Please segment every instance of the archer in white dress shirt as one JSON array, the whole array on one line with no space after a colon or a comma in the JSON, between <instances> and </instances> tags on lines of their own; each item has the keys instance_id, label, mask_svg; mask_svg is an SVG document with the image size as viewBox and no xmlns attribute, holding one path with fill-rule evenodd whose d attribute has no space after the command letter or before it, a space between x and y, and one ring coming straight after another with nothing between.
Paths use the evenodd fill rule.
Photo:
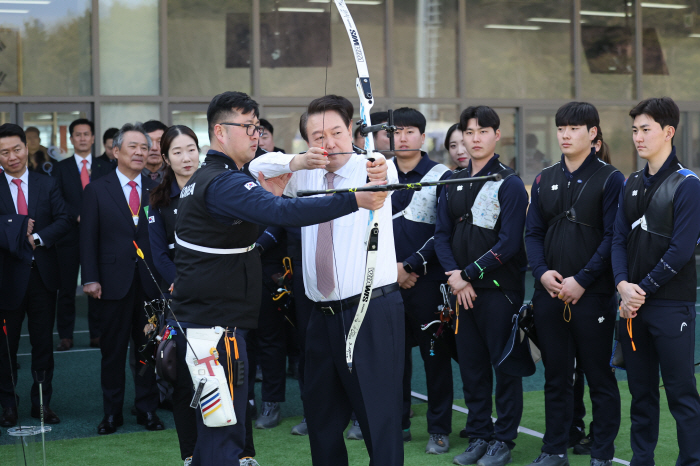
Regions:
<instances>
[{"instance_id":1,"label":"archer in white dress shirt","mask_svg":"<svg viewBox=\"0 0 700 466\"><path fill-rule=\"evenodd\" d=\"M337 280L336 287L332 295L325 299L317 288L315 256L318 228L318 224L302 228L302 247L305 290L308 297L314 301L340 300L359 294L362 287L366 262L366 250L365 241L370 212L364 208L333 221L333 238L334 264ZM374 287L381 287L397 281L396 259L393 238L391 203L386 201L383 207L373 214L379 217L380 224L378 254ZM355 154L340 168L334 172L336 176L334 183L336 189L364 186L367 178L366 161L363 155ZM261 156L251 162L250 170L256 177L260 171L267 177L273 177L292 172L289 165L295 155L276 153L269 153ZM323 169L295 171L284 193L295 198L297 190L320 190L327 189L325 178L327 170ZM387 164L387 177L389 183L398 183L398 177L394 164Z\"/></svg>"}]
</instances>

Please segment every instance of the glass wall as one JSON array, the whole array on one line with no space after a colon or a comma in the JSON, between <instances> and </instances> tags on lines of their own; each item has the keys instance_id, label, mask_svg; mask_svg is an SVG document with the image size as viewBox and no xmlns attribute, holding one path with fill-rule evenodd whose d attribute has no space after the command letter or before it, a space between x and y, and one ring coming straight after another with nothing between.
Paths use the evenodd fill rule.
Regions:
<instances>
[{"instance_id":1,"label":"glass wall","mask_svg":"<svg viewBox=\"0 0 700 466\"><path fill-rule=\"evenodd\" d=\"M355 81L357 74L353 51L347 31L335 6L330 11L330 2L323 0L288 0L284 2L273 0L260 0L261 8L260 24L261 32L261 94L267 96L320 96L325 88L327 93L348 96L356 96ZM385 23L385 10L384 1L349 2L348 8L357 27L370 72L373 94L378 97L386 95L385 86L385 49L384 45Z\"/></svg>"},{"instance_id":2,"label":"glass wall","mask_svg":"<svg viewBox=\"0 0 700 466\"><path fill-rule=\"evenodd\" d=\"M600 100L605 99L621 100L633 99L635 63L634 40L634 10L632 2L603 0L581 0L581 30L582 48L580 68L582 77L581 95L586 99Z\"/></svg>"},{"instance_id":3,"label":"glass wall","mask_svg":"<svg viewBox=\"0 0 700 466\"><path fill-rule=\"evenodd\" d=\"M144 122L153 119L160 120L160 108L159 104L122 103L101 104L101 115L100 128L104 130L111 127L119 128L126 123ZM95 143L100 149L100 153L104 150L101 136L96 136Z\"/></svg>"},{"instance_id":4,"label":"glass wall","mask_svg":"<svg viewBox=\"0 0 700 466\"><path fill-rule=\"evenodd\" d=\"M573 95L573 70L571 56L571 24L572 6L570 1L564 0L507 2L490 0L467 0L465 41L463 63L467 86L467 95L475 98L566 99Z\"/></svg>"},{"instance_id":5,"label":"glass wall","mask_svg":"<svg viewBox=\"0 0 700 466\"><path fill-rule=\"evenodd\" d=\"M251 0L168 0L168 17L167 24L169 92L171 96L199 96L208 98L227 90L234 90L251 93Z\"/></svg>"},{"instance_id":6,"label":"glass wall","mask_svg":"<svg viewBox=\"0 0 700 466\"><path fill-rule=\"evenodd\" d=\"M23 129L33 127L39 130L39 147L30 149L41 150L55 160L61 160L74 154L74 150L70 138L69 129L70 123L75 120L81 118L86 118L86 113L80 111L58 112L23 112Z\"/></svg>"},{"instance_id":7,"label":"glass wall","mask_svg":"<svg viewBox=\"0 0 700 466\"><path fill-rule=\"evenodd\" d=\"M652 96L668 95L678 100L691 100L700 98L700 88L697 84L697 79L700 72L700 24L698 24L698 1L674 0L653 3L654 7L649 7L647 3L642 3L642 10L644 29L643 90L645 95Z\"/></svg>"},{"instance_id":8,"label":"glass wall","mask_svg":"<svg viewBox=\"0 0 700 466\"><path fill-rule=\"evenodd\" d=\"M50 1L3 1L0 16L0 87L0 95L59 96L83 96L92 94L91 49L91 0L54 0Z\"/></svg>"},{"instance_id":9,"label":"glass wall","mask_svg":"<svg viewBox=\"0 0 700 466\"><path fill-rule=\"evenodd\" d=\"M99 0L100 32L99 48L100 58L100 90L103 95L158 95L160 91L160 82L158 0Z\"/></svg>"},{"instance_id":10,"label":"glass wall","mask_svg":"<svg viewBox=\"0 0 700 466\"><path fill-rule=\"evenodd\" d=\"M394 92L396 96L432 98L437 97L457 97L457 3L453 0L430 1L426 0L405 0L400 3L400 8L395 8L394 23L392 34L394 45L392 60L394 68Z\"/></svg>"}]
</instances>

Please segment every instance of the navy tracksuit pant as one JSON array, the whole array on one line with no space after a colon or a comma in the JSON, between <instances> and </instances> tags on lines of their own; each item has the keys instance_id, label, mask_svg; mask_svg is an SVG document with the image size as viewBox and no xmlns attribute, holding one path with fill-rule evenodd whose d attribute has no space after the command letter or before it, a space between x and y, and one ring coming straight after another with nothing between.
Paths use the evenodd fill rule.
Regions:
<instances>
[{"instance_id":1,"label":"navy tracksuit pant","mask_svg":"<svg viewBox=\"0 0 700 466\"><path fill-rule=\"evenodd\" d=\"M654 464L654 453L659 433L659 367L670 411L676 422L679 454L676 465L681 466L700 464L700 404L694 371L695 327L696 313L694 303L673 307L656 299L643 305L632 322L632 337L636 350L634 352L623 318L619 334L626 366L632 402L630 411L631 419L631 446L633 451L632 466L649 466Z\"/></svg>"},{"instance_id":2,"label":"navy tracksuit pant","mask_svg":"<svg viewBox=\"0 0 700 466\"><path fill-rule=\"evenodd\" d=\"M446 326L443 330L445 334L433 342L433 355L431 355L431 342L433 334L439 326L435 325L424 331L420 329L422 325L438 319L438 306L444 302L440 290L440 282L424 280L420 277L415 286L409 289L400 289L405 310L406 352L404 373L402 429L410 429L411 386L412 364L412 341L418 342L426 373L428 404L427 416L428 434L451 434L453 391L451 356L449 347L445 341L452 329Z\"/></svg>"},{"instance_id":3,"label":"navy tracksuit pant","mask_svg":"<svg viewBox=\"0 0 700 466\"><path fill-rule=\"evenodd\" d=\"M297 328L296 328L299 345L299 377L298 381L303 401L306 340L306 334L309 321L313 308L314 303L306 296L302 268L302 261L293 260L293 269L295 272L293 280L293 289L295 304Z\"/></svg>"},{"instance_id":4,"label":"navy tracksuit pant","mask_svg":"<svg viewBox=\"0 0 700 466\"><path fill-rule=\"evenodd\" d=\"M352 373L348 369L345 356L345 338L356 312L356 307L331 315L326 315L314 309L311 314L307 330L304 378L304 400L313 466L348 466L348 457L343 434L354 410L358 420L370 458L370 466L403 466L404 455L401 428L402 383L404 356L404 310L400 292L394 292L371 300L356 341Z\"/></svg>"},{"instance_id":5,"label":"navy tracksuit pant","mask_svg":"<svg viewBox=\"0 0 700 466\"><path fill-rule=\"evenodd\" d=\"M570 305L570 321L564 320L565 303L557 298L552 298L546 291L537 289L533 297L533 310L545 371L545 403L546 425L542 451L551 454L566 454L574 411L574 381L575 365L582 369L588 382L592 406L593 423L591 428L595 433L591 451L592 458L611 460L614 455L614 441L619 430L620 420L620 398L616 378L609 364L612 347L616 312L615 295L583 295L576 305Z\"/></svg>"},{"instance_id":6,"label":"navy tracksuit pant","mask_svg":"<svg viewBox=\"0 0 700 466\"><path fill-rule=\"evenodd\" d=\"M524 292L505 291L511 303L501 290L480 288L475 290L477 295L473 309L459 307L458 326L455 334L465 400L469 412L465 430L471 439L497 440L505 442L512 450L523 411L523 397L522 378L506 374L499 369L497 365L510 336L513 324L511 320L522 304L524 297ZM492 410L493 370L496 375L496 409L498 417L494 425L491 418Z\"/></svg>"},{"instance_id":7,"label":"navy tracksuit pant","mask_svg":"<svg viewBox=\"0 0 700 466\"><path fill-rule=\"evenodd\" d=\"M281 266L275 264L263 266L261 309L259 316L257 333L257 361L261 368L263 377L261 385L262 402L285 402L286 388L287 322L285 315L285 311L281 309L282 301L277 302L272 299L272 294L278 287L271 277L275 273L284 272Z\"/></svg>"},{"instance_id":8,"label":"navy tracksuit pant","mask_svg":"<svg viewBox=\"0 0 700 466\"><path fill-rule=\"evenodd\" d=\"M250 448L254 457L254 447L248 443L252 443L252 434L249 439L246 434L251 424L250 418L246 416L249 407L248 398L248 371L245 371L244 383L239 386L234 386L234 411L238 422L230 426L210 428L204 425L200 407L196 408L195 418L196 420L197 438L194 450L192 464L196 466L211 466L227 464L238 464L240 458L250 454ZM179 328L175 326L177 332L175 336L177 356L177 372L178 382L175 387L174 397L192 398L194 391L191 376L186 361L187 343ZM247 331L238 329L236 335L239 358L247 367L248 362L246 341ZM227 377L230 377L226 360L227 353L223 336L217 346L220 357L219 362L223 367ZM183 379L189 381L189 385L180 383ZM189 325L200 329L203 325Z\"/></svg>"}]
</instances>

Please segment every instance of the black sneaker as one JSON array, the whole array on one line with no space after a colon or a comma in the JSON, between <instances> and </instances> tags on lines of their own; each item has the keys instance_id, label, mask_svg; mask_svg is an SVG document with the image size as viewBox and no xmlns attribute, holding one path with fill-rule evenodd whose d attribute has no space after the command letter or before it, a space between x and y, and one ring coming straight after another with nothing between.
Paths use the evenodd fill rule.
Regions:
<instances>
[{"instance_id":1,"label":"black sneaker","mask_svg":"<svg viewBox=\"0 0 700 466\"><path fill-rule=\"evenodd\" d=\"M496 440L492 440L489 444L487 452L477 462L477 466L503 466L512 461L512 459L509 447L503 442Z\"/></svg>"},{"instance_id":2,"label":"black sneaker","mask_svg":"<svg viewBox=\"0 0 700 466\"><path fill-rule=\"evenodd\" d=\"M469 465L476 464L478 460L482 458L488 452L489 445L484 439L472 439L469 446L464 453L458 455L453 458L453 464L462 465Z\"/></svg>"},{"instance_id":3,"label":"black sneaker","mask_svg":"<svg viewBox=\"0 0 700 466\"><path fill-rule=\"evenodd\" d=\"M562 456L549 454L542 452L539 457L532 462L529 466L569 466L568 458L566 454Z\"/></svg>"}]
</instances>

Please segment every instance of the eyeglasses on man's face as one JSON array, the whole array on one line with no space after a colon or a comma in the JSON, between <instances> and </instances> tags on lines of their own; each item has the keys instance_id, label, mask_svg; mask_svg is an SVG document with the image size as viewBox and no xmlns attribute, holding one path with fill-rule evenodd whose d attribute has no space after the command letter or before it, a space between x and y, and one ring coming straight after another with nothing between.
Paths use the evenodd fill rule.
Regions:
<instances>
[{"instance_id":1,"label":"eyeglasses on man's face","mask_svg":"<svg viewBox=\"0 0 700 466\"><path fill-rule=\"evenodd\" d=\"M223 122L219 125L235 126L244 127L248 136L254 136L257 132L258 136L262 136L265 128L261 126L257 126L253 124L245 124L237 123Z\"/></svg>"}]
</instances>

